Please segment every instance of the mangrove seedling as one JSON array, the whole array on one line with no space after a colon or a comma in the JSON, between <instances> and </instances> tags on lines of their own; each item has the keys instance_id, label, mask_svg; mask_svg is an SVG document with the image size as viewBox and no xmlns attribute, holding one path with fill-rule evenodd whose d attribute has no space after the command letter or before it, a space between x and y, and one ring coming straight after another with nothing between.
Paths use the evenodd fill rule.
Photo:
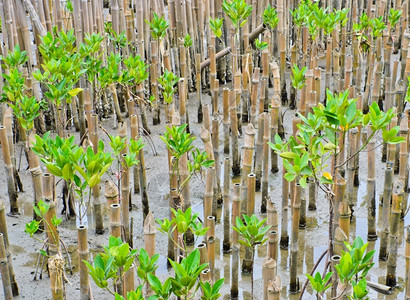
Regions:
<instances>
[{"instance_id":1,"label":"mangrove seedling","mask_svg":"<svg viewBox=\"0 0 410 300\"><path fill-rule=\"evenodd\" d=\"M200 282L201 288L202 288L203 296L201 296L201 300L213 300L218 299L221 295L219 292L224 282L224 278L221 278L212 285L208 282Z\"/></svg>"},{"instance_id":2,"label":"mangrove seedling","mask_svg":"<svg viewBox=\"0 0 410 300\"><path fill-rule=\"evenodd\" d=\"M267 217L261 221L259 221L256 215L248 216L244 214L243 216L244 222L238 217L236 218L235 223L237 225L232 227L235 231L239 233L243 240L239 240L239 243L247 247L251 252L246 254L245 261L250 259L251 279L251 293L253 297L253 269L255 249L257 245L262 245L269 239L264 237L269 230L271 226L263 226L267 219ZM250 257L246 257L250 255Z\"/></svg>"}]
</instances>

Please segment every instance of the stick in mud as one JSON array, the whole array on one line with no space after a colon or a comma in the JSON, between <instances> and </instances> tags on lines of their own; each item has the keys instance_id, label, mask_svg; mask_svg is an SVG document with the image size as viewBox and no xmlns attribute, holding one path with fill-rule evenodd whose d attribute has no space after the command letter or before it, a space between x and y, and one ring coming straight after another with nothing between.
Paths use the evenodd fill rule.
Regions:
<instances>
[{"instance_id":1,"label":"stick in mud","mask_svg":"<svg viewBox=\"0 0 410 300\"><path fill-rule=\"evenodd\" d=\"M224 221L223 225L224 231L223 248L223 252L228 254L231 250L230 226L230 180L231 182L230 173L230 159L229 157L225 157L224 162L224 172L223 199L223 217Z\"/></svg>"},{"instance_id":2,"label":"stick in mud","mask_svg":"<svg viewBox=\"0 0 410 300\"><path fill-rule=\"evenodd\" d=\"M401 207L403 199L404 191L404 182L398 181L394 184L393 191L392 203L390 220L389 241L389 255L387 265L386 285L392 287L396 286L397 282L396 273L397 261L398 247L400 231L400 224Z\"/></svg>"},{"instance_id":3,"label":"stick in mud","mask_svg":"<svg viewBox=\"0 0 410 300\"><path fill-rule=\"evenodd\" d=\"M392 162L387 162L386 164L385 177L383 197L382 218L382 225L381 238L380 245L379 260L387 260L388 253L387 252L387 248L389 232L390 208L391 204L392 192L392 187L393 175Z\"/></svg>"},{"instance_id":4,"label":"stick in mud","mask_svg":"<svg viewBox=\"0 0 410 300\"><path fill-rule=\"evenodd\" d=\"M86 265L83 261L88 261L89 259L88 240L87 229L84 225L80 225L77 229L78 233L78 246L79 264L80 286L80 300L87 300L91 299L90 290L90 283L89 278L88 269Z\"/></svg>"}]
</instances>

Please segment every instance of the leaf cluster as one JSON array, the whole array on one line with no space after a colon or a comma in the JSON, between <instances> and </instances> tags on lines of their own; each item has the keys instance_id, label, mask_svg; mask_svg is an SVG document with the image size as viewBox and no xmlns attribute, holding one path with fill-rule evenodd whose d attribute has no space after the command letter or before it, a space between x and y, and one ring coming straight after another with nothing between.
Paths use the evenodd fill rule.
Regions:
<instances>
[{"instance_id":1,"label":"leaf cluster","mask_svg":"<svg viewBox=\"0 0 410 300\"><path fill-rule=\"evenodd\" d=\"M236 225L232 227L235 231L239 233L244 240L239 240L239 243L249 248L254 249L256 245L262 245L269 239L264 237L270 228L270 226L262 226L267 220L266 218L260 221L258 219L256 215L248 216L244 214L243 216L244 220L243 222L238 216L235 221Z\"/></svg>"},{"instance_id":2,"label":"leaf cluster","mask_svg":"<svg viewBox=\"0 0 410 300\"><path fill-rule=\"evenodd\" d=\"M157 79L158 81L161 85L163 90L162 95L163 93L164 100L166 103L171 104L173 99L173 96L176 90L174 87L177 83L179 81L179 77L174 74L166 69L165 68L163 75L162 75L158 78Z\"/></svg>"},{"instance_id":3,"label":"leaf cluster","mask_svg":"<svg viewBox=\"0 0 410 300\"><path fill-rule=\"evenodd\" d=\"M127 243L122 242L121 238L110 236L109 241L109 245L104 247L104 252L96 255L92 264L91 265L88 261L82 260L87 266L89 270L90 275L99 288L107 288L109 284L108 282L111 278L114 282L119 279L118 273L121 267L123 274L129 270L137 254L137 250L131 250Z\"/></svg>"},{"instance_id":4,"label":"leaf cluster","mask_svg":"<svg viewBox=\"0 0 410 300\"><path fill-rule=\"evenodd\" d=\"M144 21L150 26L151 32L152 37L156 40L160 42L165 36L167 28L169 27L169 23L168 23L163 16L159 17L154 11L153 16L151 22L147 20Z\"/></svg>"},{"instance_id":5,"label":"leaf cluster","mask_svg":"<svg viewBox=\"0 0 410 300\"><path fill-rule=\"evenodd\" d=\"M239 30L239 28L243 27L247 21L247 19L251 13L252 11L252 6L247 4L245 0L224 0L222 4L223 11L224 11L231 21L236 30Z\"/></svg>"},{"instance_id":6,"label":"leaf cluster","mask_svg":"<svg viewBox=\"0 0 410 300\"><path fill-rule=\"evenodd\" d=\"M305 85L306 87L306 79L305 74L307 70L307 68L306 66L300 69L299 68L296 63L291 69L292 71L291 79L293 87L299 90L301 90Z\"/></svg>"},{"instance_id":7,"label":"leaf cluster","mask_svg":"<svg viewBox=\"0 0 410 300\"><path fill-rule=\"evenodd\" d=\"M216 37L221 38L222 34L222 30L223 24L224 19L222 18L216 18L214 20L211 16L209 22L210 28L211 30Z\"/></svg>"},{"instance_id":8,"label":"leaf cluster","mask_svg":"<svg viewBox=\"0 0 410 300\"><path fill-rule=\"evenodd\" d=\"M348 99L348 90L343 93L334 94L327 90L327 100L326 107L320 104L313 108L313 113L309 113L307 116L299 115L301 119L302 123L298 125L298 131L296 136L292 136L285 142L277 135L275 138L275 143L269 143L270 147L283 158L283 163L286 170L285 178L289 181L298 180L302 187L306 187L306 181L308 177L313 177L322 184L333 184L332 177L324 173L324 170L327 166L329 158L333 155L337 156L342 149L338 145L338 137L347 135L348 131L359 126L364 126L369 125L372 130L372 134L364 141L361 147L355 155L362 151L367 144L377 134L381 132L383 137L384 142L392 144L399 143L404 141L403 137L398 137L399 128L395 127L388 129L388 126L395 115L392 108L386 112L381 111L376 102L370 104L369 113L364 115L361 111L357 109L356 99Z\"/></svg>"},{"instance_id":9,"label":"leaf cluster","mask_svg":"<svg viewBox=\"0 0 410 300\"><path fill-rule=\"evenodd\" d=\"M262 16L263 18L263 23L271 30L272 30L278 25L279 21L278 15L275 7L273 7L269 4L265 9Z\"/></svg>"}]
</instances>

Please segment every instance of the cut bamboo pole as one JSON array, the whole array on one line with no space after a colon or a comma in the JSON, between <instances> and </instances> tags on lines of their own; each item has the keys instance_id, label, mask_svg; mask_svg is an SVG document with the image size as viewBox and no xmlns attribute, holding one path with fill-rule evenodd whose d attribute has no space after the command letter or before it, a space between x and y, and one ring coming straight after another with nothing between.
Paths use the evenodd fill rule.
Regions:
<instances>
[{"instance_id":1,"label":"cut bamboo pole","mask_svg":"<svg viewBox=\"0 0 410 300\"><path fill-rule=\"evenodd\" d=\"M227 253L231 251L230 225L230 169L230 159L231 158L227 157L224 160L224 172L223 199L223 209L224 213L223 216L224 222L223 226L224 230L223 249L223 253Z\"/></svg>"},{"instance_id":2,"label":"cut bamboo pole","mask_svg":"<svg viewBox=\"0 0 410 300\"><path fill-rule=\"evenodd\" d=\"M224 87L223 92L223 123L224 143L224 154L229 154L229 149L230 149L229 145L230 141L229 122L229 89Z\"/></svg>"},{"instance_id":3,"label":"cut bamboo pole","mask_svg":"<svg viewBox=\"0 0 410 300\"><path fill-rule=\"evenodd\" d=\"M213 216L208 216L206 220L207 220L207 227L209 227L209 229L207 232L207 247L208 253L209 267L214 274L215 270L215 246L216 242L215 229L215 217Z\"/></svg>"},{"instance_id":4,"label":"cut bamboo pole","mask_svg":"<svg viewBox=\"0 0 410 300\"><path fill-rule=\"evenodd\" d=\"M271 281L275 278L277 271L277 262L273 259L269 257L265 257L262 264L262 268L263 288L263 299L266 300L268 299L268 291L267 286L268 288L268 282Z\"/></svg>"},{"instance_id":5,"label":"cut bamboo pole","mask_svg":"<svg viewBox=\"0 0 410 300\"><path fill-rule=\"evenodd\" d=\"M262 155L257 155L258 153L262 153L263 151L263 143L264 129L265 113L263 113L259 115L258 121L257 138L255 150L254 168L256 177L256 191L260 191L261 190L262 168L262 164L263 160Z\"/></svg>"},{"instance_id":6,"label":"cut bamboo pole","mask_svg":"<svg viewBox=\"0 0 410 300\"><path fill-rule=\"evenodd\" d=\"M241 171L240 164L240 160L238 140L238 129L237 114L237 110L235 96L235 92L233 91L229 91L230 114L231 139L231 145L232 167L232 172L234 176L239 175Z\"/></svg>"},{"instance_id":7,"label":"cut bamboo pole","mask_svg":"<svg viewBox=\"0 0 410 300\"><path fill-rule=\"evenodd\" d=\"M268 250L268 256L276 261L278 261L278 256L279 250L278 245L279 247L279 236L277 231L273 230L272 230L270 231L269 231Z\"/></svg>"},{"instance_id":8,"label":"cut bamboo pole","mask_svg":"<svg viewBox=\"0 0 410 300\"><path fill-rule=\"evenodd\" d=\"M62 254L56 254L55 256L51 257L48 259L48 263L50 278L52 297L53 300L63 300L65 297L65 293L63 287L63 279L64 265L64 261L61 255Z\"/></svg>"},{"instance_id":9,"label":"cut bamboo pole","mask_svg":"<svg viewBox=\"0 0 410 300\"><path fill-rule=\"evenodd\" d=\"M238 271L239 263L239 247L237 244L233 244L232 249L232 258L231 287L230 294L233 299L237 299L239 292L238 282L239 276L239 269Z\"/></svg>"},{"instance_id":10,"label":"cut bamboo pole","mask_svg":"<svg viewBox=\"0 0 410 300\"><path fill-rule=\"evenodd\" d=\"M134 114L133 113L130 117L130 121L131 139L136 140L138 140L137 139L139 135L138 115ZM139 166L137 165L133 167L133 178L134 190L134 194L136 194L140 193L139 176ZM129 207L132 211L132 203L131 198L130 196L130 202Z\"/></svg>"},{"instance_id":11,"label":"cut bamboo pole","mask_svg":"<svg viewBox=\"0 0 410 300\"><path fill-rule=\"evenodd\" d=\"M389 240L389 255L387 265L386 285L392 287L396 286L397 282L396 273L397 261L398 249L400 230L400 224L401 206L403 201L404 189L404 182L398 181L394 184L392 202L390 223Z\"/></svg>"},{"instance_id":12,"label":"cut bamboo pole","mask_svg":"<svg viewBox=\"0 0 410 300\"><path fill-rule=\"evenodd\" d=\"M43 198L45 202L49 205L49 208L45 215L46 231L48 241L50 256L54 256L55 254L59 253L59 234L56 228L52 222L52 219L56 217L56 202L54 199L54 185L55 183L54 176L48 173L44 173L42 178L43 188Z\"/></svg>"},{"instance_id":13,"label":"cut bamboo pole","mask_svg":"<svg viewBox=\"0 0 410 300\"><path fill-rule=\"evenodd\" d=\"M203 206L204 212L204 216L210 216L212 215L213 205L213 191L214 173L212 169L208 168L206 171L206 182L205 187L204 202Z\"/></svg>"},{"instance_id":14,"label":"cut bamboo pole","mask_svg":"<svg viewBox=\"0 0 410 300\"><path fill-rule=\"evenodd\" d=\"M316 182L314 177L309 177L308 180L308 189L309 193L308 210L310 211L316 211L316 199L317 195Z\"/></svg>"},{"instance_id":15,"label":"cut bamboo pole","mask_svg":"<svg viewBox=\"0 0 410 300\"><path fill-rule=\"evenodd\" d=\"M295 192L293 200L292 211L292 224L291 247L290 270L290 292L293 293L297 292L299 289L299 281L297 276L298 262L297 264L298 256L298 248L299 250L298 242L299 230L300 214L301 198L302 188L299 183L296 183L295 188Z\"/></svg>"},{"instance_id":16,"label":"cut bamboo pole","mask_svg":"<svg viewBox=\"0 0 410 300\"><path fill-rule=\"evenodd\" d=\"M255 189L256 177L254 173L252 173L247 176L247 215L250 216L254 214L255 206Z\"/></svg>"},{"instance_id":17,"label":"cut bamboo pole","mask_svg":"<svg viewBox=\"0 0 410 300\"><path fill-rule=\"evenodd\" d=\"M367 175L367 202L368 214L367 218L368 226L368 232L367 236L368 240L377 240L376 223L376 168L375 159L376 151L375 147L376 141L373 139L371 139L367 147L368 150L367 155L367 168L368 172ZM367 136L370 136L372 131L369 124L367 127Z\"/></svg>"},{"instance_id":18,"label":"cut bamboo pole","mask_svg":"<svg viewBox=\"0 0 410 300\"><path fill-rule=\"evenodd\" d=\"M111 235L118 238L119 237L121 237L121 225L122 227L121 220L121 208L120 204L116 203L110 205L110 226L111 230L110 235Z\"/></svg>"},{"instance_id":19,"label":"cut bamboo pole","mask_svg":"<svg viewBox=\"0 0 410 300\"><path fill-rule=\"evenodd\" d=\"M240 215L240 211L241 187L240 189L241 185L240 183L235 183L233 186L232 206L232 226L236 226L236 218L241 216ZM239 236L238 232L234 231L232 233L232 245L238 245L238 240Z\"/></svg>"},{"instance_id":20,"label":"cut bamboo pole","mask_svg":"<svg viewBox=\"0 0 410 300\"><path fill-rule=\"evenodd\" d=\"M264 116L264 130L263 137L262 158L263 156L262 163L262 195L261 204L261 213L265 213L267 205L266 206L269 189L269 147L268 143L269 141L270 118L269 114L266 113Z\"/></svg>"},{"instance_id":21,"label":"cut bamboo pole","mask_svg":"<svg viewBox=\"0 0 410 300\"><path fill-rule=\"evenodd\" d=\"M392 162L387 162L386 164L385 177L383 197L382 218L382 223L381 240L380 245L379 260L386 260L388 255L387 254L387 250L389 231L390 208L391 204L392 191L393 171L392 166Z\"/></svg>"},{"instance_id":22,"label":"cut bamboo pole","mask_svg":"<svg viewBox=\"0 0 410 300\"><path fill-rule=\"evenodd\" d=\"M79 265L80 287L80 300L87 300L91 299L91 295L89 278L88 269L84 261L89 261L89 255L87 235L87 228L83 225L81 225L77 228L78 232L78 245Z\"/></svg>"},{"instance_id":23,"label":"cut bamboo pole","mask_svg":"<svg viewBox=\"0 0 410 300\"><path fill-rule=\"evenodd\" d=\"M19 294L19 290L15 277L15 275L13 267L13 261L12 256L9 249L9 241L7 228L5 210L4 204L2 200L0 202L0 232L3 236L6 252L8 262L8 266L11 285L12 292L13 296L18 296Z\"/></svg>"},{"instance_id":24,"label":"cut bamboo pole","mask_svg":"<svg viewBox=\"0 0 410 300\"><path fill-rule=\"evenodd\" d=\"M10 205L10 214L15 215L19 214L18 203L17 205L18 198L14 177L12 163L9 148L7 136L7 132L6 127L0 125L0 142L2 146L3 159L6 172L7 184L8 193L9 197Z\"/></svg>"},{"instance_id":25,"label":"cut bamboo pole","mask_svg":"<svg viewBox=\"0 0 410 300\"><path fill-rule=\"evenodd\" d=\"M0 268L3 286L4 295L4 299L9 300L13 299L13 295L11 285L10 275L9 270L7 256L5 245L3 237L3 233L0 233Z\"/></svg>"},{"instance_id":26,"label":"cut bamboo pole","mask_svg":"<svg viewBox=\"0 0 410 300\"><path fill-rule=\"evenodd\" d=\"M244 152L243 156L241 180L242 189L241 194L242 198L241 199L241 216L247 213L247 205L246 201L248 198L248 193L247 182L248 176L251 172L252 166L253 154L255 142L255 137L256 131L251 123L246 126L245 131Z\"/></svg>"},{"instance_id":27,"label":"cut bamboo pole","mask_svg":"<svg viewBox=\"0 0 410 300\"><path fill-rule=\"evenodd\" d=\"M279 275L277 275L273 281L269 281L267 289L268 291L268 300L280 300L281 298L281 292L282 288L281 279Z\"/></svg>"},{"instance_id":28,"label":"cut bamboo pole","mask_svg":"<svg viewBox=\"0 0 410 300\"><path fill-rule=\"evenodd\" d=\"M406 229L406 236L405 255L405 259L406 267L405 271L406 277L406 300L410 299L410 226L407 226Z\"/></svg>"},{"instance_id":29,"label":"cut bamboo pole","mask_svg":"<svg viewBox=\"0 0 410 300\"><path fill-rule=\"evenodd\" d=\"M342 229L345 234L347 238L347 243L349 240L350 229L350 225L351 211L349 205L345 202L341 202L340 201L338 210L339 216L339 225L340 229Z\"/></svg>"},{"instance_id":30,"label":"cut bamboo pole","mask_svg":"<svg viewBox=\"0 0 410 300\"><path fill-rule=\"evenodd\" d=\"M129 169L123 165L125 165L125 160L121 165L121 174L122 172L121 181L121 221L124 229L123 234L123 241L132 246L132 238L130 235L130 224L129 203L130 191L129 180L130 182ZM127 154L123 153L121 159L124 160L124 158Z\"/></svg>"},{"instance_id":31,"label":"cut bamboo pole","mask_svg":"<svg viewBox=\"0 0 410 300\"><path fill-rule=\"evenodd\" d=\"M288 249L289 244L288 225L288 217L289 195L289 189L290 185L289 183L283 175L282 178L282 199L281 226L281 232L280 247L283 249ZM283 174L286 174L286 170L284 166L283 167Z\"/></svg>"}]
</instances>

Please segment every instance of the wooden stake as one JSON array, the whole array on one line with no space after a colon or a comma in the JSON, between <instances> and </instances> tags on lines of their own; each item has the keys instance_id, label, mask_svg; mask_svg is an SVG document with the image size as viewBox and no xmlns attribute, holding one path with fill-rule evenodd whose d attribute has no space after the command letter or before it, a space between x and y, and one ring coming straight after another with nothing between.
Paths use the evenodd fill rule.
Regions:
<instances>
[{"instance_id":1,"label":"wooden stake","mask_svg":"<svg viewBox=\"0 0 410 300\"><path fill-rule=\"evenodd\" d=\"M223 253L227 253L231 251L230 226L230 170L230 159L231 158L227 157L224 160L224 172L223 199L223 208L224 212L223 216L224 222L223 227L224 225Z\"/></svg>"},{"instance_id":2,"label":"wooden stake","mask_svg":"<svg viewBox=\"0 0 410 300\"><path fill-rule=\"evenodd\" d=\"M87 228L81 224L77 229L78 233L78 244L79 264L80 286L80 300L87 300L91 299L89 278L88 269L86 265L83 261L89 261L89 254L87 236Z\"/></svg>"}]
</instances>

